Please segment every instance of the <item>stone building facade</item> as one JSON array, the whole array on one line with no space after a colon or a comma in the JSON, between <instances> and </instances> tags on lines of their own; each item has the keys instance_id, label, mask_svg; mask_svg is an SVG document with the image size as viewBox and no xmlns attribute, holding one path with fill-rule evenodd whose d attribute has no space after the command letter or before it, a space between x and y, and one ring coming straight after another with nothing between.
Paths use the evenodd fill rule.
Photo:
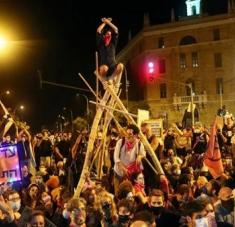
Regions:
<instances>
[{"instance_id":1,"label":"stone building facade","mask_svg":"<svg viewBox=\"0 0 235 227\"><path fill-rule=\"evenodd\" d=\"M152 116L154 118L164 115L168 116L169 122L177 121L181 121L184 112L191 101L192 95L193 101L199 109L200 120L206 124L210 124L213 117L220 106L225 105L228 110L235 114L235 10L235 6L229 3L227 14L212 16L207 16L199 15L188 17L178 21L174 21L174 16L170 23L158 25L150 26L149 21L147 16L145 16L143 29L136 35L118 55L118 60L125 64L131 85L129 89L134 98L138 100L144 100L149 104ZM190 85L192 88L193 94L191 93Z\"/></svg>"}]
</instances>

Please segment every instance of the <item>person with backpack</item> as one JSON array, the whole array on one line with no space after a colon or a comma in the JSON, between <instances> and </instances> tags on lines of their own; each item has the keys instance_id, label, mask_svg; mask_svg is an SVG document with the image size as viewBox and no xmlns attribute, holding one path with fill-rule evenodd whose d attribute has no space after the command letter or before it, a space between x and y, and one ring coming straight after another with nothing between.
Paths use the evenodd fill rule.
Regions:
<instances>
[{"instance_id":1,"label":"person with backpack","mask_svg":"<svg viewBox=\"0 0 235 227\"><path fill-rule=\"evenodd\" d=\"M130 175L134 173L135 172L139 172L143 170L143 167L141 162L143 158L144 158L146 154L142 142L138 139L139 129L138 127L132 124L130 124L127 128L125 137L117 141L117 143L115 147L114 156L114 186L115 194L117 193L118 189L119 186L122 181L126 179L129 179Z\"/></svg>"}]
</instances>

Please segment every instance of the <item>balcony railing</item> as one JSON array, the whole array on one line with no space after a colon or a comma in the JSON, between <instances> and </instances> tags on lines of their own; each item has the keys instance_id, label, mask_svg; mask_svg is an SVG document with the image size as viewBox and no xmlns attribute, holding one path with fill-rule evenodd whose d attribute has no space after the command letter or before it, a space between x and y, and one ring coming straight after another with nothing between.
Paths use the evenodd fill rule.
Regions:
<instances>
[{"instance_id":1,"label":"balcony railing","mask_svg":"<svg viewBox=\"0 0 235 227\"><path fill-rule=\"evenodd\" d=\"M191 103L191 96L176 96L176 93L173 98L173 105L176 106L183 105ZM194 95L193 98L193 102L196 104L203 105L207 103L207 94L204 94L200 95Z\"/></svg>"}]
</instances>

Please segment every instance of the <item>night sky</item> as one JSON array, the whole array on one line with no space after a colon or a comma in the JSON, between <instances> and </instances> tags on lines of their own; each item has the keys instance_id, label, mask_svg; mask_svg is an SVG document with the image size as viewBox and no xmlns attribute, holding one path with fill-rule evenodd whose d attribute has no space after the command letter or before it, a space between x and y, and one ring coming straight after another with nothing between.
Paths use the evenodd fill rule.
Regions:
<instances>
[{"instance_id":1,"label":"night sky","mask_svg":"<svg viewBox=\"0 0 235 227\"><path fill-rule=\"evenodd\" d=\"M100 18L105 17L112 17L114 24L118 26L119 30L119 39L118 50L122 49L126 44L128 39L128 31L131 30L133 36L141 30L143 22L143 17L144 13L149 12L151 24L155 24L168 22L170 18L170 11L173 6L177 15L181 17L186 16L186 8L184 4L184 0L158 0L154 2L142 1L138 3L134 0L132 6L126 6L121 2L113 1L112 4L119 4L115 10L108 4L102 7L90 2L96 10L94 14L89 7L82 7L79 1L71 0L59 1L52 1L48 0L44 1L37 0L23 1L10 1L0 0L0 35L8 31L10 35L10 40L14 41L9 56L0 55L0 90L10 89L13 94L9 97L1 97L7 107L14 107L22 103L27 107L22 115L24 120L28 121L34 130L39 130L41 126L48 126L53 123L64 106L72 108L74 115L85 113L79 106L85 105L85 99L82 98L76 99L76 91L72 90L55 87L43 84L41 89L37 70L41 71L43 80L52 81L58 83L62 83L78 87L86 88L77 75L78 71L82 73L93 86L95 79L93 72L95 68L95 59L96 43L95 36L97 27L100 23ZM206 11L210 14L225 13L227 5L227 0L207 0L205 6ZM90 94L79 91L91 98L93 98Z\"/></svg>"}]
</instances>

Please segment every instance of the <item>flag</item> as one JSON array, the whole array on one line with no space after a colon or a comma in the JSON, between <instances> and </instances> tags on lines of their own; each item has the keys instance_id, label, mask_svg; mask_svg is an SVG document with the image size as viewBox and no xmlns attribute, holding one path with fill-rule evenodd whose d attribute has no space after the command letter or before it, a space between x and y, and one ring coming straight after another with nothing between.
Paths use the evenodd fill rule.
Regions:
<instances>
[{"instance_id":1,"label":"flag","mask_svg":"<svg viewBox=\"0 0 235 227\"><path fill-rule=\"evenodd\" d=\"M9 130L14 123L14 122L7 109L1 101L0 99L0 137L6 136L5 135Z\"/></svg>"},{"instance_id":2,"label":"flag","mask_svg":"<svg viewBox=\"0 0 235 227\"><path fill-rule=\"evenodd\" d=\"M211 129L208 146L206 151L204 155L204 163L208 168L209 171L213 177L215 179L219 177L223 174L224 170L222 162L221 155L218 142L217 133L217 119L216 119Z\"/></svg>"}]
</instances>

